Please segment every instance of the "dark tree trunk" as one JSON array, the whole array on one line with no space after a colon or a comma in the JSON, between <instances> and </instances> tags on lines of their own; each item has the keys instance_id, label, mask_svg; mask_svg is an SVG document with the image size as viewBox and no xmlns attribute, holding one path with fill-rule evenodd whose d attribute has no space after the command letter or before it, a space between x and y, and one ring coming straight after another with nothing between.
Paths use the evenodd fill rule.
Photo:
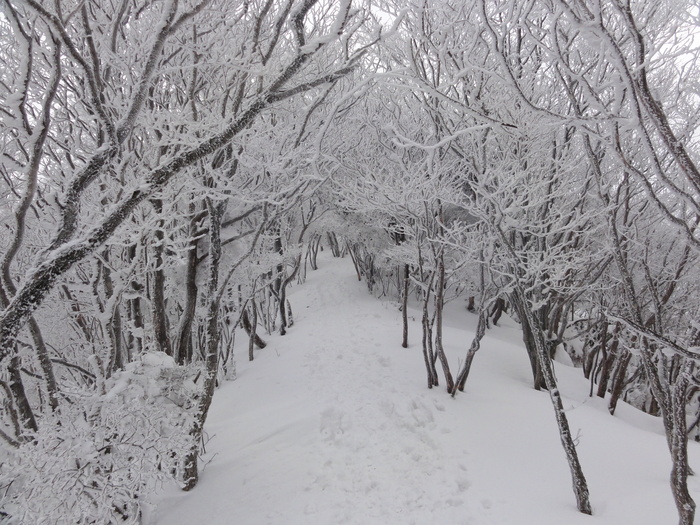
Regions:
<instances>
[{"instance_id":1,"label":"dark tree trunk","mask_svg":"<svg viewBox=\"0 0 700 525\"><path fill-rule=\"evenodd\" d=\"M184 490L191 490L198 483L198 472L197 467L199 444L203 434L203 430L212 401L218 373L218 366L220 335L219 316L221 300L231 277L236 269L251 255L266 224L267 216L265 212L262 224L250 246L249 250L230 268L222 284L219 286L219 269L221 254L221 239L220 234L222 217L226 206L226 201L214 205L208 197L206 203L209 214L209 251L208 255L209 267L207 286L206 301L207 312L204 329L204 352L205 370L202 391L196 408L193 425L190 432L192 439L191 447L186 453L184 468Z\"/></svg>"},{"instance_id":2,"label":"dark tree trunk","mask_svg":"<svg viewBox=\"0 0 700 525\"><path fill-rule=\"evenodd\" d=\"M445 279L444 253L441 251L438 258L438 279L436 287L435 302L435 348L437 356L440 361L446 381L447 392L452 393L455 387L453 378L450 369L448 361L444 351L442 336L443 322L444 294L446 284Z\"/></svg>"},{"instance_id":3,"label":"dark tree trunk","mask_svg":"<svg viewBox=\"0 0 700 525\"><path fill-rule=\"evenodd\" d=\"M402 323L403 327L402 332L402 348L408 348L408 300L410 277L410 268L408 264L405 264L403 269L402 298Z\"/></svg>"},{"instance_id":4,"label":"dark tree trunk","mask_svg":"<svg viewBox=\"0 0 700 525\"><path fill-rule=\"evenodd\" d=\"M612 345L608 346L608 334L606 322L599 337L596 353L599 353L600 361L594 373L594 377L598 382L598 388L596 394L599 397L604 398L607 391L611 373L615 359L616 352Z\"/></svg>"},{"instance_id":5,"label":"dark tree trunk","mask_svg":"<svg viewBox=\"0 0 700 525\"><path fill-rule=\"evenodd\" d=\"M431 274L430 278L426 286L423 299L422 324L422 347L427 374L428 388L432 388L439 385L438 376L435 367L435 361L433 352L432 321L429 312L429 306L432 293L432 286L435 274Z\"/></svg>"},{"instance_id":6,"label":"dark tree trunk","mask_svg":"<svg viewBox=\"0 0 700 525\"><path fill-rule=\"evenodd\" d=\"M312 270L317 270L318 268L317 258L321 239L321 235L315 235L309 243L308 248L307 254L309 261Z\"/></svg>"},{"instance_id":7,"label":"dark tree trunk","mask_svg":"<svg viewBox=\"0 0 700 525\"><path fill-rule=\"evenodd\" d=\"M358 254L354 246L347 244L347 250L350 256L354 266L358 280L361 281L362 274L361 269L360 262L358 258Z\"/></svg>"},{"instance_id":8,"label":"dark tree trunk","mask_svg":"<svg viewBox=\"0 0 700 525\"><path fill-rule=\"evenodd\" d=\"M177 332L175 349L176 359L179 365L183 365L191 362L192 356L192 329L196 308L198 290L196 282L197 270L197 253L198 241L195 236L196 235L197 225L194 215L195 210L194 205L190 205L190 212L192 216L190 221L189 232L190 237L189 248L187 255L185 285L185 297L184 306Z\"/></svg>"},{"instance_id":9,"label":"dark tree trunk","mask_svg":"<svg viewBox=\"0 0 700 525\"><path fill-rule=\"evenodd\" d=\"M164 224L162 218L160 218L156 227L155 234L155 242L153 246L153 263L155 267L153 271L153 287L151 301L151 305L153 325L155 342L159 350L170 356L174 355L169 335L165 299L165 277L164 260L163 256L164 252L164 241L165 237L163 229ZM151 202L156 213L161 217L163 209L162 201L154 198Z\"/></svg>"},{"instance_id":10,"label":"dark tree trunk","mask_svg":"<svg viewBox=\"0 0 700 525\"><path fill-rule=\"evenodd\" d=\"M208 256L209 272L207 286L207 313L205 323L205 369L201 395L198 402L193 425L190 432L193 442L185 458L183 477L183 490L188 491L195 487L198 481L198 461L199 447L215 388L218 369L219 341L220 336L219 329L219 267L221 255L221 223L227 201L214 204L207 197L207 205L209 217L209 251Z\"/></svg>"},{"instance_id":11,"label":"dark tree trunk","mask_svg":"<svg viewBox=\"0 0 700 525\"><path fill-rule=\"evenodd\" d=\"M608 406L608 409L611 415L614 415L617 404L623 393L627 374L627 370L632 356L630 352L624 349L620 349L616 351L615 365L610 390L611 395Z\"/></svg>"},{"instance_id":12,"label":"dark tree trunk","mask_svg":"<svg viewBox=\"0 0 700 525\"><path fill-rule=\"evenodd\" d=\"M598 388L596 394L599 397L604 398L607 391L610 390L612 394L610 405L612 414L623 386L626 373L627 364L629 363L629 358L622 368L620 367L621 361L624 357L624 351L618 351L619 343L617 336L619 332L620 328L619 324L616 325L612 334L609 333L607 321L603 321L598 347L601 361L599 367L600 372L597 378L598 384Z\"/></svg>"},{"instance_id":13,"label":"dark tree trunk","mask_svg":"<svg viewBox=\"0 0 700 525\"><path fill-rule=\"evenodd\" d=\"M339 244L335 233L331 232L327 232L327 237L330 249L333 256L337 258L341 256Z\"/></svg>"},{"instance_id":14,"label":"dark tree trunk","mask_svg":"<svg viewBox=\"0 0 700 525\"><path fill-rule=\"evenodd\" d=\"M540 390L547 387L546 386L537 353L537 344L535 338L536 337L530 324L530 319L534 319L533 315L528 313L527 306L520 301L520 299L514 293L509 300L511 304L517 312L520 322L523 336L523 340L529 360L532 372L533 380L533 385L536 390Z\"/></svg>"},{"instance_id":15,"label":"dark tree trunk","mask_svg":"<svg viewBox=\"0 0 700 525\"><path fill-rule=\"evenodd\" d=\"M29 316L28 321L30 333L34 342L34 347L36 356L42 370L47 391L48 401L49 406L53 412L58 408L58 389L53 368L48 351L39 324L33 316ZM11 246L3 261L2 270L2 277L0 277L0 307L5 308L9 305L10 297L8 294L15 295L17 291L10 274L10 263L16 252L19 248L19 243L13 247ZM14 241L17 243L21 242L24 229L24 223L23 214L19 211L17 212L18 228L22 231L17 233ZM3 277L7 291L2 287ZM24 391L23 386L20 390ZM21 383L21 376L19 380Z\"/></svg>"},{"instance_id":16,"label":"dark tree trunk","mask_svg":"<svg viewBox=\"0 0 700 525\"><path fill-rule=\"evenodd\" d=\"M294 320L293 313L290 301L287 298L286 303L287 318L288 326L291 327L294 325Z\"/></svg>"},{"instance_id":17,"label":"dark tree trunk","mask_svg":"<svg viewBox=\"0 0 700 525\"><path fill-rule=\"evenodd\" d=\"M131 280L131 287L135 297L129 300L127 309L129 321L138 334L143 334L142 330L144 326L143 315L141 305L141 300L139 296L144 290L144 286L136 280ZM127 357L130 362L134 354L141 354L143 350L143 340L142 335L134 335L131 331L129 334L129 351ZM133 262L137 255L137 246L134 243L127 248L128 258L129 262Z\"/></svg>"},{"instance_id":18,"label":"dark tree trunk","mask_svg":"<svg viewBox=\"0 0 700 525\"><path fill-rule=\"evenodd\" d=\"M543 380L548 391L559 430L561 442L567 457L572 479L573 490L576 498L578 510L583 514L592 514L589 498L589 493L586 480L581 467L560 394L557 385L551 360L546 343L543 330L537 325L537 321L534 314L525 307L522 312L526 315L521 320L529 325L536 352L536 356L542 375ZM516 290L518 302L523 306L527 305L524 293L520 290Z\"/></svg>"},{"instance_id":19,"label":"dark tree trunk","mask_svg":"<svg viewBox=\"0 0 700 525\"><path fill-rule=\"evenodd\" d=\"M679 525L693 525L696 505L689 492L687 482L690 471L688 460L687 441L688 443L686 414L687 396L691 372L693 364L688 361L684 366L684 370L671 386L671 418L673 422L673 430L670 441L670 447L672 459L671 486L679 516Z\"/></svg>"},{"instance_id":20,"label":"dark tree trunk","mask_svg":"<svg viewBox=\"0 0 700 525\"><path fill-rule=\"evenodd\" d=\"M474 312L475 310L475 298L472 294L472 296L469 296L468 300L467 309L469 312Z\"/></svg>"},{"instance_id":21,"label":"dark tree trunk","mask_svg":"<svg viewBox=\"0 0 700 525\"><path fill-rule=\"evenodd\" d=\"M498 297L495 302L494 307L491 313L492 318L492 322L494 326L498 326L498 322L501 316L506 310L506 301L502 298Z\"/></svg>"},{"instance_id":22,"label":"dark tree trunk","mask_svg":"<svg viewBox=\"0 0 700 525\"><path fill-rule=\"evenodd\" d=\"M266 342L258 336L257 330L251 322L247 309L248 308L244 308L241 314L241 323L243 327L246 332L253 340L256 346L260 349L266 348ZM253 302L253 307L254 311L253 315L255 319L255 326L257 326L257 309L255 303Z\"/></svg>"},{"instance_id":23,"label":"dark tree trunk","mask_svg":"<svg viewBox=\"0 0 700 525\"><path fill-rule=\"evenodd\" d=\"M110 353L108 366L105 374L109 377L115 371L124 367L126 363L124 357L123 336L123 332L121 312L119 302L115 300L112 313L110 317L111 321L106 328L108 337L110 342ZM105 292L106 304L110 303L109 299L114 296L114 289L113 282L111 278L111 270L107 264L102 265L102 279ZM109 261L109 250L105 250L103 254L104 261Z\"/></svg>"},{"instance_id":24,"label":"dark tree trunk","mask_svg":"<svg viewBox=\"0 0 700 525\"><path fill-rule=\"evenodd\" d=\"M485 334L487 322L487 312L482 312L479 317L476 332L469 349L463 366L457 377L456 383L456 387L452 392L452 396L455 396L457 390L464 391L465 385L469 375L474 356L479 349L481 341Z\"/></svg>"},{"instance_id":25,"label":"dark tree trunk","mask_svg":"<svg viewBox=\"0 0 700 525\"><path fill-rule=\"evenodd\" d=\"M301 267L301 252L294 260L294 266L291 273L281 281L280 286L278 300L279 298L279 310L281 322L280 325L280 335L286 335L286 329L292 325L293 321L289 318L288 313L292 310L286 294L287 289L289 285L296 277Z\"/></svg>"},{"instance_id":26,"label":"dark tree trunk","mask_svg":"<svg viewBox=\"0 0 700 525\"><path fill-rule=\"evenodd\" d=\"M55 377L53 366L39 326L35 318L33 316L29 318L29 327L35 346L36 355L43 373L46 388L47 388L48 403L51 410L57 411L59 403L59 392Z\"/></svg>"},{"instance_id":27,"label":"dark tree trunk","mask_svg":"<svg viewBox=\"0 0 700 525\"><path fill-rule=\"evenodd\" d=\"M293 321L289 315L291 311L291 306L286 294L287 289L292 280L295 279L301 265L301 254L295 260L295 266L292 273L283 280L279 292L279 309L281 322L280 323L280 335L286 335L286 329L292 326Z\"/></svg>"},{"instance_id":28,"label":"dark tree trunk","mask_svg":"<svg viewBox=\"0 0 700 525\"><path fill-rule=\"evenodd\" d=\"M286 329L287 325L285 307L284 301L286 293L284 284L286 280L285 269L286 271L286 266L283 261L282 263L278 264L276 270L276 276L274 282L274 294L277 300L277 308L280 319L280 335L286 335ZM276 231L274 243L274 251L281 257L283 257L284 253L279 223L276 227Z\"/></svg>"},{"instance_id":29,"label":"dark tree trunk","mask_svg":"<svg viewBox=\"0 0 700 525\"><path fill-rule=\"evenodd\" d=\"M254 361L254 349L256 341L256 338L258 338L257 332L258 316L257 312L257 308L254 297L251 297L251 303L252 319L248 323L250 327L249 334L250 334L249 341L248 349L249 361ZM245 316L246 322L248 319L247 312Z\"/></svg>"},{"instance_id":30,"label":"dark tree trunk","mask_svg":"<svg viewBox=\"0 0 700 525\"><path fill-rule=\"evenodd\" d=\"M23 432L28 431L31 433L37 432L38 428L36 420L25 390L21 375L21 358L15 353L10 359L8 366L9 378L9 385L20 421Z\"/></svg>"}]
</instances>

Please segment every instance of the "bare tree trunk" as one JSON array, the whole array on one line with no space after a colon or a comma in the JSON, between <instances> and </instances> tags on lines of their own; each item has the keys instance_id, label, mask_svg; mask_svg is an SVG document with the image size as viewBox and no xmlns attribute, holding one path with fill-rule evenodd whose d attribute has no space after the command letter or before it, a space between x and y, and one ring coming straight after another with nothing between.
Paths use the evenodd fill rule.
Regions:
<instances>
[{"instance_id":1,"label":"bare tree trunk","mask_svg":"<svg viewBox=\"0 0 700 525\"><path fill-rule=\"evenodd\" d=\"M408 264L405 264L403 270L402 303L402 323L403 327L402 334L402 347L407 349L408 345L408 299L410 278L410 269Z\"/></svg>"},{"instance_id":2,"label":"bare tree trunk","mask_svg":"<svg viewBox=\"0 0 700 525\"><path fill-rule=\"evenodd\" d=\"M327 238L329 243L329 247L333 256L333 257L337 258L341 256L340 251L339 243L338 242L337 237L334 232L327 232Z\"/></svg>"},{"instance_id":3,"label":"bare tree trunk","mask_svg":"<svg viewBox=\"0 0 700 525\"><path fill-rule=\"evenodd\" d=\"M102 277L106 300L107 309L112 309L112 313L109 317L109 321L106 327L107 336L110 342L110 353L108 366L105 372L108 378L115 371L123 368L126 363L124 354L123 335L122 317L118 299L114 295L115 293L109 265L102 263ZM103 258L107 263L109 260L109 251L108 249L103 252Z\"/></svg>"},{"instance_id":4,"label":"bare tree trunk","mask_svg":"<svg viewBox=\"0 0 700 525\"><path fill-rule=\"evenodd\" d=\"M510 299L510 303L517 312L519 318L525 346L532 372L533 380L533 385L536 390L540 390L546 387L540 362L537 356L537 345L535 340L535 336L533 328L528 320L534 316L528 314L527 305L522 303L519 297L512 293Z\"/></svg>"},{"instance_id":5,"label":"bare tree trunk","mask_svg":"<svg viewBox=\"0 0 700 525\"><path fill-rule=\"evenodd\" d=\"M694 520L695 504L687 488L688 461L687 452L687 425L685 412L687 384L682 378L672 383L665 369L663 353L656 360L654 352L646 338L650 333L644 322L639 298L636 291L616 221L615 213L608 209L607 214L608 231L613 247L613 258L621 278L622 288L630 311L625 313L628 318L623 320L627 325L631 322L640 342L640 356L652 395L659 405L672 460L671 488L679 515L680 525L692 525ZM599 158L594 151L589 136L585 135L583 142L587 156L597 183L599 195L604 202L609 202L608 196L604 193L603 173Z\"/></svg>"},{"instance_id":6,"label":"bare tree trunk","mask_svg":"<svg viewBox=\"0 0 700 525\"><path fill-rule=\"evenodd\" d=\"M288 326L291 327L294 325L294 320L292 308L289 299L287 299L286 302L286 306L287 318Z\"/></svg>"},{"instance_id":7,"label":"bare tree trunk","mask_svg":"<svg viewBox=\"0 0 700 525\"><path fill-rule=\"evenodd\" d=\"M442 336L443 322L444 294L446 284L445 279L444 253L441 248L438 258L438 279L436 287L435 302L435 348L437 356L440 361L446 381L447 392L452 393L455 387L447 358L444 351Z\"/></svg>"},{"instance_id":8,"label":"bare tree trunk","mask_svg":"<svg viewBox=\"0 0 700 525\"><path fill-rule=\"evenodd\" d=\"M539 324L533 311L529 306L525 290L519 279L517 267L513 273L514 281L514 287L511 297L511 303L518 308L521 324L528 327L534 346L535 356L551 401L559 431L560 439L566 455L572 479L572 485L576 500L578 510L582 513L591 515L592 511L590 503L588 486L579 461L574 441L570 429L554 373L551 357L548 349L544 331ZM513 246L499 226L494 226L494 230L514 263L519 260Z\"/></svg>"},{"instance_id":9,"label":"bare tree trunk","mask_svg":"<svg viewBox=\"0 0 700 525\"><path fill-rule=\"evenodd\" d=\"M135 292L133 299L128 300L127 307L128 320L136 331L136 335L130 331L128 340L129 342L128 361L131 361L134 354L138 355L142 353L143 349L143 334L142 329L144 325L143 315L141 305L141 300L139 296L144 290L143 285L135 280L131 280L131 289ZM137 244L131 244L127 249L127 258L132 263L137 256Z\"/></svg>"},{"instance_id":10,"label":"bare tree trunk","mask_svg":"<svg viewBox=\"0 0 700 525\"><path fill-rule=\"evenodd\" d=\"M35 352L43 374L45 385L47 389L48 403L51 410L56 411L59 405L59 401L58 396L59 392L55 377L53 366L39 326L35 318L33 316L29 318L29 327L35 346Z\"/></svg>"},{"instance_id":11,"label":"bare tree trunk","mask_svg":"<svg viewBox=\"0 0 700 525\"><path fill-rule=\"evenodd\" d=\"M321 239L321 235L314 235L314 236L309 243L308 247L307 256L312 270L317 270L318 268L317 258Z\"/></svg>"},{"instance_id":12,"label":"bare tree trunk","mask_svg":"<svg viewBox=\"0 0 700 525\"><path fill-rule=\"evenodd\" d=\"M183 490L191 490L198 483L198 464L199 444L201 440L204 426L213 397L215 388L218 369L219 323L219 267L221 255L221 223L226 205L226 201L214 204L208 197L206 201L209 218L209 247L208 262L209 266L207 288L207 314L205 324L205 369L201 395L195 413L193 426L190 432L193 442L185 460L183 478Z\"/></svg>"},{"instance_id":13,"label":"bare tree trunk","mask_svg":"<svg viewBox=\"0 0 700 525\"><path fill-rule=\"evenodd\" d=\"M693 364L687 359L677 379L671 387L671 394L670 398L673 423L673 431L669 441L673 463L671 475L671 485L679 516L679 525L693 525L696 505L689 492L687 481L690 472L687 447L688 442L686 412L687 396Z\"/></svg>"},{"instance_id":14,"label":"bare tree trunk","mask_svg":"<svg viewBox=\"0 0 700 525\"><path fill-rule=\"evenodd\" d=\"M191 490L198 483L198 472L197 468L199 445L215 389L218 371L219 341L220 343L219 314L220 304L230 278L236 270L252 253L267 222L267 210L264 206L264 214L261 225L252 241L248 251L239 258L237 262L230 267L225 277L219 283L219 270L221 254L221 223L226 205L226 200L215 205L208 197L206 203L209 212L210 238L208 259L209 263L209 275L207 285L207 313L204 331L205 361L205 370L202 394L199 399L190 433L193 441L190 449L186 454L183 474L184 480L183 490Z\"/></svg>"},{"instance_id":15,"label":"bare tree trunk","mask_svg":"<svg viewBox=\"0 0 700 525\"><path fill-rule=\"evenodd\" d=\"M247 308L244 307L241 316L241 323L243 327L247 334L251 337L255 344L260 350L266 347L267 343L261 338L257 332L257 316L258 318L256 303L252 302L254 311L253 315L255 319L255 326L251 322L250 317L248 314Z\"/></svg>"},{"instance_id":16,"label":"bare tree trunk","mask_svg":"<svg viewBox=\"0 0 700 525\"><path fill-rule=\"evenodd\" d=\"M249 335L249 343L248 347L249 361L254 361L254 349L256 341L256 338L258 338L257 332L258 318L254 295L251 298L252 315L252 319L249 323L250 327ZM247 312L246 314L246 320L247 318Z\"/></svg>"},{"instance_id":17,"label":"bare tree trunk","mask_svg":"<svg viewBox=\"0 0 700 525\"><path fill-rule=\"evenodd\" d=\"M605 397L610 379L611 373L615 359L616 353L613 343L609 346L609 334L607 321L600 323L602 327L600 332L597 336L598 341L596 353L600 354L600 365L593 372L594 379L597 379L598 383L597 396L603 398Z\"/></svg>"},{"instance_id":18,"label":"bare tree trunk","mask_svg":"<svg viewBox=\"0 0 700 525\"><path fill-rule=\"evenodd\" d=\"M196 237L197 225L196 219L194 215L195 209L194 204L190 204L190 211L191 216L189 230L190 239L186 262L185 288L185 299L184 306L177 332L175 350L175 356L178 364L182 365L190 362L192 358L192 328L195 314L198 291L196 282L197 270L197 253L198 241Z\"/></svg>"},{"instance_id":19,"label":"bare tree trunk","mask_svg":"<svg viewBox=\"0 0 700 525\"><path fill-rule=\"evenodd\" d=\"M287 331L286 331L289 325L287 317L287 311L286 309L288 301L287 299L286 292L289 281L286 277L282 282L279 291L278 299L278 303L280 319L280 328L279 332L282 336L286 335ZM295 271L293 275L297 275Z\"/></svg>"},{"instance_id":20,"label":"bare tree trunk","mask_svg":"<svg viewBox=\"0 0 700 525\"><path fill-rule=\"evenodd\" d=\"M630 352L625 349L618 349L615 361L615 368L613 373L611 387L610 389L611 395L608 406L608 409L611 415L614 415L618 401L622 395L628 368L632 355Z\"/></svg>"},{"instance_id":21,"label":"bare tree trunk","mask_svg":"<svg viewBox=\"0 0 700 525\"><path fill-rule=\"evenodd\" d=\"M469 349L463 366L457 377L456 386L451 393L454 398L458 389L460 392L464 391L465 385L469 375L474 356L480 348L480 344L485 334L487 322L488 313L484 311L480 314L475 335Z\"/></svg>"},{"instance_id":22,"label":"bare tree trunk","mask_svg":"<svg viewBox=\"0 0 700 525\"><path fill-rule=\"evenodd\" d=\"M280 320L280 335L286 335L286 326L287 328L285 307L283 295L285 292L284 287L284 283L286 279L286 266L283 261L277 265L273 288L275 297L277 301L277 309ZM281 235L281 229L279 223L275 226L276 230L274 244L274 251L283 259L284 253Z\"/></svg>"},{"instance_id":23,"label":"bare tree trunk","mask_svg":"<svg viewBox=\"0 0 700 525\"><path fill-rule=\"evenodd\" d=\"M163 219L160 217L155 232L155 242L153 246L154 267L153 274L153 285L151 303L152 318L155 341L158 349L170 356L174 355L169 335L165 302L165 279L164 260L163 256L164 252L164 244ZM151 202L157 214L161 217L163 210L162 201L159 199L152 199Z\"/></svg>"},{"instance_id":24,"label":"bare tree trunk","mask_svg":"<svg viewBox=\"0 0 700 525\"><path fill-rule=\"evenodd\" d=\"M592 513L589 497L589 492L586 480L581 467L560 394L554 374L551 358L548 352L544 335L533 314L528 308L523 308L526 317L525 321L529 324L534 339L536 354L541 372L553 406L561 440L568 461L572 479L573 490L576 498L578 511L587 515ZM521 304L526 305L526 300L522 291L516 289L516 293Z\"/></svg>"},{"instance_id":25,"label":"bare tree trunk","mask_svg":"<svg viewBox=\"0 0 700 525\"><path fill-rule=\"evenodd\" d=\"M346 245L347 250L350 255L352 261L357 275L358 281L361 281L361 263L359 259L359 255L356 250L354 246L353 246L348 242ZM369 286L369 279L368 284Z\"/></svg>"},{"instance_id":26,"label":"bare tree trunk","mask_svg":"<svg viewBox=\"0 0 700 525\"><path fill-rule=\"evenodd\" d=\"M45 386L47 390L48 402L50 409L54 412L58 407L59 391L56 381L52 363L39 324L33 316L29 316L28 322L30 333L34 342L34 348L36 356L42 370ZM4 289L0 295L0 304L4 309L9 303L9 298ZM25 397L23 387L21 384L21 376L17 376L20 385L10 389L14 392ZM6 287L8 292L14 295L16 291L14 284L11 280L5 280ZM9 278L9 269L5 274L6 279ZM10 385L14 384L12 379L13 373L11 372L11 378Z\"/></svg>"},{"instance_id":27,"label":"bare tree trunk","mask_svg":"<svg viewBox=\"0 0 700 525\"><path fill-rule=\"evenodd\" d=\"M432 339L432 329L429 311L429 306L431 298L432 285L434 280L434 274L432 272L423 295L422 328L422 348L427 374L428 388L432 388L439 385L437 373L434 364L435 362L433 354Z\"/></svg>"},{"instance_id":28,"label":"bare tree trunk","mask_svg":"<svg viewBox=\"0 0 700 525\"><path fill-rule=\"evenodd\" d=\"M12 356L8 365L9 379L9 386L17 411L20 420L22 432L26 431L35 432L38 430L37 422L27 396L21 376L21 360L16 351ZM17 436L21 438L24 436Z\"/></svg>"},{"instance_id":29,"label":"bare tree trunk","mask_svg":"<svg viewBox=\"0 0 700 525\"><path fill-rule=\"evenodd\" d=\"M494 326L498 326L498 322L501 316L506 310L506 302L502 297L497 298L492 311L491 310L492 321Z\"/></svg>"}]
</instances>

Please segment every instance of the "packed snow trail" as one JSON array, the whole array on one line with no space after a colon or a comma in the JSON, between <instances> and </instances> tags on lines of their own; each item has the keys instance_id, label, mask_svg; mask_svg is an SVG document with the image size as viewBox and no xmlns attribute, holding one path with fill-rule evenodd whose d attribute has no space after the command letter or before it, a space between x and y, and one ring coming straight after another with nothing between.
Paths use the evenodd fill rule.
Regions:
<instances>
[{"instance_id":1,"label":"packed snow trail","mask_svg":"<svg viewBox=\"0 0 700 525\"><path fill-rule=\"evenodd\" d=\"M238 378L217 390L206 430L210 438L200 483L190 494L170 489L150 519L161 525L204 523L211 525L380 524L575 524L655 525L675 522L675 511L668 486L668 454L656 420L622 406L628 422L606 415L603 401L589 399L580 372L563 366L558 369L574 433L582 426L579 451L591 488L595 516L587 517L577 513L567 469L547 395L531 389L527 361L515 326L490 331L475 361L465 393L452 400L442 388L427 390L421 352L419 319L413 319L409 349L400 348L401 320L395 303L374 299L357 279L348 260L323 259L321 270L309 272L307 282L290 293L296 323L285 337L272 336L266 349L257 351L255 362L248 364L243 336L238 343ZM475 320L459 303L453 304L446 319L445 341L454 369L471 341ZM691 447L691 459L698 459L697 447Z\"/></svg>"}]
</instances>

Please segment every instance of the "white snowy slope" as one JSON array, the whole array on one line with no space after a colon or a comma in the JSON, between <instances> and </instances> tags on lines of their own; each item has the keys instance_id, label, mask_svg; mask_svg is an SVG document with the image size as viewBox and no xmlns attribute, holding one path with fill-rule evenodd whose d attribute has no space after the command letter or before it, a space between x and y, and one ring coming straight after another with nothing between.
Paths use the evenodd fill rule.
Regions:
<instances>
[{"instance_id":1,"label":"white snowy slope","mask_svg":"<svg viewBox=\"0 0 700 525\"><path fill-rule=\"evenodd\" d=\"M579 370L557 364L557 373L585 474L589 482L594 516L577 513L566 459L562 451L548 394L531 389L528 363L517 328L512 324L490 330L477 356L465 391L452 400L442 388L427 390L421 351L418 311L413 311L409 349L400 348L401 318L394 303L373 298L356 278L350 260L323 259L319 271L309 272L307 283L291 292L295 323L288 335L268 337L269 345L249 364L241 342L237 356L238 378L217 391L206 428L210 439L200 484L189 494L170 486L149 519L159 525L367 524L577 525L658 525L678 522L669 486L670 459L659 421L623 405L614 418L608 414L603 400L588 398L588 385ZM458 302L450 305L444 340L455 372L471 340L476 319ZM691 465L700 472L700 445L691 442ZM691 489L696 501L700 499L700 481L691 478Z\"/></svg>"}]
</instances>

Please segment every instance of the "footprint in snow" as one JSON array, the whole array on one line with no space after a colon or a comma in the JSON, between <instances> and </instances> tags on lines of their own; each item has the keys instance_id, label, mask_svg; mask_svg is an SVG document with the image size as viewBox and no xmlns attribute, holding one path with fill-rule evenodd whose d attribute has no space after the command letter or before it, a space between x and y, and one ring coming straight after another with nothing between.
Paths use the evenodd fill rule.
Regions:
<instances>
[{"instance_id":1,"label":"footprint in snow","mask_svg":"<svg viewBox=\"0 0 700 525\"><path fill-rule=\"evenodd\" d=\"M321 414L320 431L321 434L326 441L333 442L337 442L351 427L350 417L347 413L341 412L333 408L328 408Z\"/></svg>"},{"instance_id":2,"label":"footprint in snow","mask_svg":"<svg viewBox=\"0 0 700 525\"><path fill-rule=\"evenodd\" d=\"M427 406L417 399L413 399L410 404L409 409L417 427L424 427L434 422L434 417L432 412Z\"/></svg>"}]
</instances>

